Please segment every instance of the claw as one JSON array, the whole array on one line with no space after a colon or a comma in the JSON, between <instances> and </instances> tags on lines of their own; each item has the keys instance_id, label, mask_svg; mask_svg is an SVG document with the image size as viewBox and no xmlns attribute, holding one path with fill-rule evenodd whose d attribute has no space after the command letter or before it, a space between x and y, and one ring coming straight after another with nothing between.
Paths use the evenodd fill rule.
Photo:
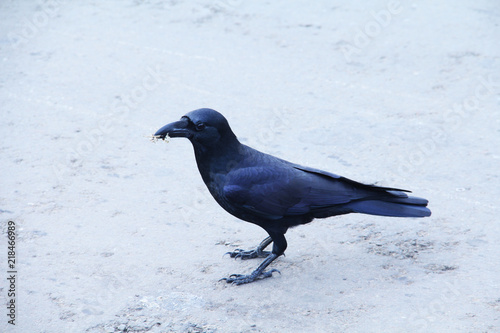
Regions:
<instances>
[{"instance_id":1,"label":"claw","mask_svg":"<svg viewBox=\"0 0 500 333\"><path fill-rule=\"evenodd\" d=\"M262 272L259 274L241 275L243 274L231 274L229 277L220 279L219 281L226 281L226 283L228 283L236 285L240 285L253 282L259 280L267 278L272 277L272 273L277 272L281 275L280 271L276 269L272 269L266 272Z\"/></svg>"},{"instance_id":2,"label":"claw","mask_svg":"<svg viewBox=\"0 0 500 333\"><path fill-rule=\"evenodd\" d=\"M240 249L235 249L234 251L230 252L226 252L225 255L228 255L229 254L231 258L235 258L239 256L241 252L244 252L244 250Z\"/></svg>"},{"instance_id":3,"label":"claw","mask_svg":"<svg viewBox=\"0 0 500 333\"><path fill-rule=\"evenodd\" d=\"M262 256L266 256L265 260L249 275L233 274L227 278L223 278L219 281L225 281L228 283L239 285L253 282L259 280L271 277L274 272L282 273L276 269L272 269L268 271L264 271L275 259L279 257L279 255L271 252L263 251L261 250L266 247L270 241L266 238L257 249L249 251L243 251L239 249L229 253L233 257L241 257L241 259L247 259L256 258Z\"/></svg>"},{"instance_id":4,"label":"claw","mask_svg":"<svg viewBox=\"0 0 500 333\"><path fill-rule=\"evenodd\" d=\"M267 251L252 250L246 251L242 249L236 249L232 252L228 252L223 255L225 255L229 254L231 258L235 258L236 259L241 258L239 259L243 260L266 257L271 253Z\"/></svg>"}]
</instances>

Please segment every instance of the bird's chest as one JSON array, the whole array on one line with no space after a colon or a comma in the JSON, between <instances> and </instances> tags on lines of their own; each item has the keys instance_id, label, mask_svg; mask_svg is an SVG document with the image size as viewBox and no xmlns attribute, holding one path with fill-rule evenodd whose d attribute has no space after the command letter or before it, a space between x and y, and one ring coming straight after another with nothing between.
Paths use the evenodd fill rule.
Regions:
<instances>
[{"instance_id":1,"label":"bird's chest","mask_svg":"<svg viewBox=\"0 0 500 333\"><path fill-rule=\"evenodd\" d=\"M237 210L235 210L234 203L229 200L228 199L225 194L225 187L227 183L227 174L224 172L213 172L206 175L203 179L210 193L219 205L225 210L231 214L243 219L245 219L238 214Z\"/></svg>"},{"instance_id":2,"label":"bird's chest","mask_svg":"<svg viewBox=\"0 0 500 333\"><path fill-rule=\"evenodd\" d=\"M202 163L198 163L198 167L203 180L207 187L209 191L218 203L225 208L226 203L224 201L224 187L226 184L228 179L228 175L231 171L232 167L226 163L221 163L220 161L206 160Z\"/></svg>"}]
</instances>

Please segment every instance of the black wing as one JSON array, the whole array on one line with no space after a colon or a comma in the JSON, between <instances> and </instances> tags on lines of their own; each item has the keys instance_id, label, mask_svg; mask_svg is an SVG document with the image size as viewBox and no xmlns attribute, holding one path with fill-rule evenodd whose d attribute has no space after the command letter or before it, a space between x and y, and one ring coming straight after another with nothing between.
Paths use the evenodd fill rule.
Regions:
<instances>
[{"instance_id":1,"label":"black wing","mask_svg":"<svg viewBox=\"0 0 500 333\"><path fill-rule=\"evenodd\" d=\"M302 168L293 164L279 163L278 164L254 166L236 169L228 173L223 191L226 200L233 205L237 205L252 213L268 219L279 219L284 217L308 214L317 210L324 210L329 207L335 207L373 195L371 192L372 186L356 183L339 176L327 173L320 173L320 170Z\"/></svg>"}]
</instances>

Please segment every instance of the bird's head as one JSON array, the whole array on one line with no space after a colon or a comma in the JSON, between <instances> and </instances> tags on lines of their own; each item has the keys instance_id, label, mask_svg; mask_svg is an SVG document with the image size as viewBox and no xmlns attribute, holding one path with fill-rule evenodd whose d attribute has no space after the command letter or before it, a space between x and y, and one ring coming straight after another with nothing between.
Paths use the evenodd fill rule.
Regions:
<instances>
[{"instance_id":1,"label":"bird's head","mask_svg":"<svg viewBox=\"0 0 500 333\"><path fill-rule=\"evenodd\" d=\"M154 138L163 139L167 137L184 137L188 138L196 149L206 150L210 148L223 146L234 142L238 142L227 121L223 115L216 111L208 108L204 108L189 112L178 121L165 125L154 134Z\"/></svg>"}]
</instances>

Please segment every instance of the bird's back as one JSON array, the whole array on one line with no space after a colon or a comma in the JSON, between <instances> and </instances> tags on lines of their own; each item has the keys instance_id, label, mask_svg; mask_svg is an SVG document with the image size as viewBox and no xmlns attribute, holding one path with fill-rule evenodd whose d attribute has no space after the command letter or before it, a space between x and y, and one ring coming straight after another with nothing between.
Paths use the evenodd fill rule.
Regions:
<instances>
[{"instance_id":1,"label":"bird's back","mask_svg":"<svg viewBox=\"0 0 500 333\"><path fill-rule=\"evenodd\" d=\"M228 167L222 170L207 184L212 194L222 207L232 214L244 220L261 225L274 225L281 228L285 228L309 222L314 218L321 218L354 212L393 216L428 216L431 212L425 207L427 200L409 197L401 190L362 184L334 174L311 168L301 166L258 151L242 144L237 155L231 160L222 161Z\"/></svg>"}]
</instances>

